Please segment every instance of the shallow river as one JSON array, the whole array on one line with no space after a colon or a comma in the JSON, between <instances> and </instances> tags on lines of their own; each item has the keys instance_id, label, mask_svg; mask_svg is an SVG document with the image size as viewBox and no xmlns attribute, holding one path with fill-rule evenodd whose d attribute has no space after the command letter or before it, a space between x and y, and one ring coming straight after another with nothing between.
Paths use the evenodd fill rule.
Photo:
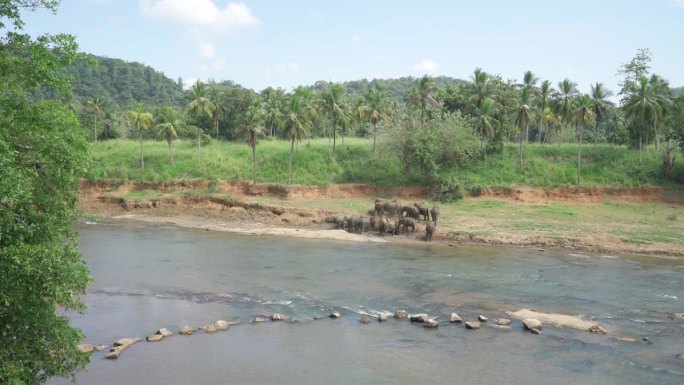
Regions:
<instances>
[{"instance_id":1,"label":"shallow river","mask_svg":"<svg viewBox=\"0 0 684 385\"><path fill-rule=\"evenodd\" d=\"M244 322L216 334L176 335L156 343L141 342L127 349L118 360L105 360L104 352L94 353L87 371L76 376L79 384L246 384L267 383L290 384L449 384L684 384L684 321L671 315L684 312L684 261L580 255L565 251L426 245L380 245L240 235L129 224L79 225L82 252L95 280L84 299L89 308L85 315L70 315L74 325L85 331L87 343L110 343L121 337L143 337L164 326L176 332L184 325L203 326L219 319ZM523 307L545 312L579 314L598 322L614 335L636 337L640 342L623 342L607 336L546 326L540 336L523 331L520 322L514 319L511 331L486 327L472 332L459 324L448 324L448 314L455 311L468 321L483 313L492 320ZM361 313L393 312L398 309L440 317L438 330L390 318L387 322L359 323ZM279 312L298 321L251 324L255 316ZM314 316L326 316L333 311L342 312L342 318L313 320ZM55 380L49 384L68 384L68 380Z\"/></svg>"}]
</instances>

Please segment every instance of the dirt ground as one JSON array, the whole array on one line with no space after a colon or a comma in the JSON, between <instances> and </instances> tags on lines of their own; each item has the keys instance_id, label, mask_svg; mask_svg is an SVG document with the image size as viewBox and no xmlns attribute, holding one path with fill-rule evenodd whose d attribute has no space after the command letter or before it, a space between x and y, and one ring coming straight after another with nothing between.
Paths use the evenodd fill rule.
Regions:
<instances>
[{"instance_id":1,"label":"dirt ground","mask_svg":"<svg viewBox=\"0 0 684 385\"><path fill-rule=\"evenodd\" d=\"M355 184L319 186L288 186L265 184L254 185L244 181L221 181L213 184L207 182L150 184L146 183L114 185L82 183L79 207L85 213L103 217L175 224L183 227L242 233L345 240L360 242L424 242L425 227L422 220L416 232L392 237L380 237L377 232L354 234L336 229L325 220L329 216L366 214L376 197L399 200L405 204L425 200L426 193L421 187L393 188ZM544 189L520 188L486 189L477 197L466 198L470 203L502 201L505 207L496 206L489 210L459 210L450 206L442 206L442 216L433 241L454 246L462 243L543 248L565 248L600 253L622 253L679 257L684 256L684 240L643 242L633 242L616 232L606 231L606 225L611 219L598 220L593 218L594 205L603 202L617 202L630 205L649 204L666 205L673 218L669 223L650 225L677 232L684 222L684 194L653 188L613 189L590 188ZM551 214L545 217L534 217L536 212L531 209L561 203L564 208L586 213L562 222ZM633 231L649 231L638 228Z\"/></svg>"}]
</instances>

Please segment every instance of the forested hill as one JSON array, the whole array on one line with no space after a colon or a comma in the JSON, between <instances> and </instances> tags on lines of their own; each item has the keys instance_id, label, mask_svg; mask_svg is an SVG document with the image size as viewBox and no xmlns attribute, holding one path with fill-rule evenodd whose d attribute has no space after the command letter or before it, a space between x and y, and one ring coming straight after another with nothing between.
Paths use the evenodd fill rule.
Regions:
<instances>
[{"instance_id":1,"label":"forested hill","mask_svg":"<svg viewBox=\"0 0 684 385\"><path fill-rule=\"evenodd\" d=\"M186 104L184 91L179 83L170 79L160 72L148 66L135 62L127 62L122 60L87 54L88 60L76 63L65 70L73 77L73 96L82 101L98 97L107 105L112 107L129 108L140 102L150 105L182 105Z\"/></svg>"},{"instance_id":2,"label":"forested hill","mask_svg":"<svg viewBox=\"0 0 684 385\"><path fill-rule=\"evenodd\" d=\"M417 78L411 77L403 77L396 79L377 79L369 80L365 79L342 82L351 101L363 95L371 88L379 86L385 89L392 100L399 102L405 102L408 95L411 90L416 84ZM469 83L464 80L443 76L432 77L437 89L446 90L449 86L455 89L460 85ZM328 84L324 81L318 81L313 88L321 88Z\"/></svg>"}]
</instances>

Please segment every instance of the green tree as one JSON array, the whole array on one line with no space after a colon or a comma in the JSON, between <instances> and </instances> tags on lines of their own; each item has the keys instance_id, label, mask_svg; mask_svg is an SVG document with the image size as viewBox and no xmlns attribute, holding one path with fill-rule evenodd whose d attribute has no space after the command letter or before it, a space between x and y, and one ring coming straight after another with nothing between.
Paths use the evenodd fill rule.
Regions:
<instances>
[{"instance_id":1,"label":"green tree","mask_svg":"<svg viewBox=\"0 0 684 385\"><path fill-rule=\"evenodd\" d=\"M637 91L639 87L640 79L648 75L650 69L651 53L648 48L642 48L637 50L635 57L631 59L629 63L623 63L617 71L617 75L623 76L623 80L619 82L621 89L618 95L622 97L621 101L623 105L627 103L628 99Z\"/></svg>"},{"instance_id":2,"label":"green tree","mask_svg":"<svg viewBox=\"0 0 684 385\"><path fill-rule=\"evenodd\" d=\"M519 130L520 134L520 168L522 171L523 165L523 137L526 132L529 125L532 119L532 114L530 106L529 107L530 89L528 88L522 88L521 93L521 101L517 111L515 123Z\"/></svg>"},{"instance_id":3,"label":"green tree","mask_svg":"<svg viewBox=\"0 0 684 385\"><path fill-rule=\"evenodd\" d=\"M166 139L168 148L169 158L172 165L174 163L173 152L173 140L177 138L179 133L185 128L185 123L174 108L170 107L166 107L162 113L157 115L160 123L155 126L157 130L158 135Z\"/></svg>"},{"instance_id":4,"label":"green tree","mask_svg":"<svg viewBox=\"0 0 684 385\"><path fill-rule=\"evenodd\" d=\"M261 107L259 102L249 108L246 114L246 125L238 129L238 133L244 132L246 135L247 143L252 150L253 172L253 182L256 186L257 181L256 178L256 144L257 146L259 136L264 136L264 133L260 126L263 124L264 115L265 111Z\"/></svg>"},{"instance_id":5,"label":"green tree","mask_svg":"<svg viewBox=\"0 0 684 385\"><path fill-rule=\"evenodd\" d=\"M224 111L222 100L223 94L216 86L212 86L207 88L206 94L207 99L213 104L214 110L211 116L213 125L215 130L216 140L220 139L219 138L219 122L220 116Z\"/></svg>"},{"instance_id":6,"label":"green tree","mask_svg":"<svg viewBox=\"0 0 684 385\"><path fill-rule=\"evenodd\" d=\"M614 103L608 99L614 93L606 88L603 83L597 82L591 86L590 95L591 93L591 109L595 118L595 133L598 139L599 126L603 124L607 117L614 109ZM594 139L594 146L598 140Z\"/></svg>"},{"instance_id":7,"label":"green tree","mask_svg":"<svg viewBox=\"0 0 684 385\"><path fill-rule=\"evenodd\" d=\"M649 84L656 102L660 108L654 109L651 116L653 124L656 150L660 149L660 141L659 139L660 135L658 129L658 122L662 121L668 110L668 108L672 103L670 96L671 95L669 84L663 78L656 74L653 74L649 79Z\"/></svg>"},{"instance_id":8,"label":"green tree","mask_svg":"<svg viewBox=\"0 0 684 385\"><path fill-rule=\"evenodd\" d=\"M94 97L87 101L88 106L92 109L94 115L93 134L93 142L97 142L97 123L98 119L104 111L104 104L103 100L99 97Z\"/></svg>"},{"instance_id":9,"label":"green tree","mask_svg":"<svg viewBox=\"0 0 684 385\"><path fill-rule=\"evenodd\" d=\"M188 106L189 113L194 115L197 119L201 119L204 115L211 119L216 110L216 107L209 97L209 93L208 88L205 83L198 81L190 88L190 96L191 100ZM197 162L201 163L201 138L202 130L198 124L197 135Z\"/></svg>"},{"instance_id":10,"label":"green tree","mask_svg":"<svg viewBox=\"0 0 684 385\"><path fill-rule=\"evenodd\" d=\"M636 90L630 97L624 107L627 115L633 122L636 126L638 138L639 159L640 165L642 161L643 136L647 129L650 122L657 121L656 116L662 116L662 107L658 96L651 82L646 77L642 77Z\"/></svg>"},{"instance_id":11,"label":"green tree","mask_svg":"<svg viewBox=\"0 0 684 385\"><path fill-rule=\"evenodd\" d=\"M558 98L556 101L557 112L561 119L559 138L559 148L562 143L564 129L567 128L573 117L573 105L574 101L577 97L577 84L566 78L562 81L558 83L558 87L559 91Z\"/></svg>"},{"instance_id":12,"label":"green tree","mask_svg":"<svg viewBox=\"0 0 684 385\"><path fill-rule=\"evenodd\" d=\"M420 110L420 125L421 131L424 130L427 108L441 108L441 106L437 100L432 95L438 90L433 79L427 75L425 75L417 80L417 85L408 93L408 105L416 107Z\"/></svg>"},{"instance_id":13,"label":"green tree","mask_svg":"<svg viewBox=\"0 0 684 385\"><path fill-rule=\"evenodd\" d=\"M581 179L581 151L586 122L591 119L593 112L593 105L591 96L588 94L582 94L577 100L577 104L574 111L576 115L579 130L578 143L577 172L577 183L579 186Z\"/></svg>"},{"instance_id":14,"label":"green tree","mask_svg":"<svg viewBox=\"0 0 684 385\"><path fill-rule=\"evenodd\" d=\"M391 108L391 104L388 96L382 88L377 88L375 89L369 89L367 93L364 95L363 104L358 107L358 112L360 119L369 121L372 127L373 137L373 151L375 153L377 132L377 125L389 121L392 115Z\"/></svg>"},{"instance_id":15,"label":"green tree","mask_svg":"<svg viewBox=\"0 0 684 385\"><path fill-rule=\"evenodd\" d=\"M543 143L542 142L544 135L544 120L546 115L545 111L554 92L550 80L543 80L538 90L538 96L540 116L539 129L539 143Z\"/></svg>"},{"instance_id":16,"label":"green tree","mask_svg":"<svg viewBox=\"0 0 684 385\"><path fill-rule=\"evenodd\" d=\"M284 95L284 91L280 88L276 89L270 87L261 92L264 101L265 119L265 123L269 131L269 135L274 136L276 135L276 129L279 124L283 114L282 111Z\"/></svg>"},{"instance_id":17,"label":"green tree","mask_svg":"<svg viewBox=\"0 0 684 385\"><path fill-rule=\"evenodd\" d=\"M493 98L494 94L494 89L491 83L489 75L480 68L476 68L471 78L472 82L471 95L468 99L466 106L466 111L472 111L480 107L484 100L489 98Z\"/></svg>"},{"instance_id":18,"label":"green tree","mask_svg":"<svg viewBox=\"0 0 684 385\"><path fill-rule=\"evenodd\" d=\"M153 116L151 113L145 112L144 104L140 103L136 106L136 110L128 111L128 117L130 122L135 128L138 131L140 143L141 169L144 170L143 138L143 132L149 128L153 120Z\"/></svg>"},{"instance_id":19,"label":"green tree","mask_svg":"<svg viewBox=\"0 0 684 385\"><path fill-rule=\"evenodd\" d=\"M486 99L482 102L481 106L474 111L475 117L474 127L480 137L482 150L483 152L485 167L487 163L487 141L494 136L496 130L500 125L500 121L496 117L497 112L494 106L494 101L490 99Z\"/></svg>"},{"instance_id":20,"label":"green tree","mask_svg":"<svg viewBox=\"0 0 684 385\"><path fill-rule=\"evenodd\" d=\"M332 126L333 137L332 158L333 162L335 161L336 141L336 128L340 121L346 115L349 108L346 98L346 94L342 85L338 83L332 83L323 92L321 100L323 111L330 117ZM291 112L291 108L289 108L287 113ZM297 104L302 104L300 100ZM285 134L289 138L289 134Z\"/></svg>"},{"instance_id":21,"label":"green tree","mask_svg":"<svg viewBox=\"0 0 684 385\"><path fill-rule=\"evenodd\" d=\"M285 115L283 122L283 129L287 139L291 140L291 149L288 167L288 184L291 184L291 175L293 154L295 141L301 141L303 137L307 134L307 129L310 125L310 120L307 119L302 95L296 91L295 93L289 96L289 98Z\"/></svg>"},{"instance_id":22,"label":"green tree","mask_svg":"<svg viewBox=\"0 0 684 385\"><path fill-rule=\"evenodd\" d=\"M78 249L78 239L74 230L79 183L88 165L87 132L67 104L70 83L60 70L78 57L74 37L66 35L46 35L34 38L21 32L24 24L21 18L23 10L41 8L55 12L59 1L17 0L1 0L0 6L0 132L0 347L0 384L40 385L53 377L73 377L76 371L84 368L90 356L78 351L77 344L83 337L81 331L70 326L64 311L86 309L79 298L90 281L88 270ZM51 100L38 101L39 87L51 89L57 97Z\"/></svg>"}]
</instances>

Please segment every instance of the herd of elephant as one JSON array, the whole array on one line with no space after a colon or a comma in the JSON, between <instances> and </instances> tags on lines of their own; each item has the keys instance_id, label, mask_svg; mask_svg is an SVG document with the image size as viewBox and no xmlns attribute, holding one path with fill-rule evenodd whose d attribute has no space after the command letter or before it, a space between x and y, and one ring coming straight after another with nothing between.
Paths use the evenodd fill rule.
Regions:
<instances>
[{"instance_id":1,"label":"herd of elephant","mask_svg":"<svg viewBox=\"0 0 684 385\"><path fill-rule=\"evenodd\" d=\"M427 222L425 229L425 241L431 241L436 231L437 222L440 212L439 206L433 206L430 210L425 203L415 203L412 205L403 205L399 202L395 200L391 201L377 199L373 208L368 210L368 216L358 215L350 216L332 216L326 218L326 222L334 224L337 228L344 229L350 232L360 233L370 231L371 229L376 230L382 235L396 235L408 232L416 233L417 228L417 223L422 219Z\"/></svg>"}]
</instances>

